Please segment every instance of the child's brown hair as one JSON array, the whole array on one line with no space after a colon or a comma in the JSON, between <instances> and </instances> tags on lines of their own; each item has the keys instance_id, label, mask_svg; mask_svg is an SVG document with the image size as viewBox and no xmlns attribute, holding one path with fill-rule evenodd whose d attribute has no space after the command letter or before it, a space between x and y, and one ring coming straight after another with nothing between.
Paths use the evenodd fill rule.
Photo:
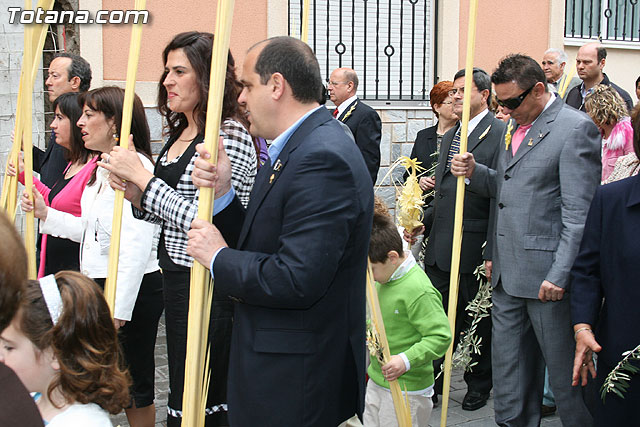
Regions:
<instances>
[{"instance_id":1,"label":"child's brown hair","mask_svg":"<svg viewBox=\"0 0 640 427\"><path fill-rule=\"evenodd\" d=\"M127 371L122 368L121 354L116 331L109 309L101 290L91 279L77 272L61 271L55 277L62 301L62 308L58 321L54 324L38 281L28 281L17 317L19 330L41 351L51 347L60 367L59 374L49 386L47 392L49 400L54 389L58 388L59 392L69 401L75 401L83 404L95 403L114 415L130 404L129 390L130 380Z\"/></svg>"},{"instance_id":2,"label":"child's brown hair","mask_svg":"<svg viewBox=\"0 0 640 427\"><path fill-rule=\"evenodd\" d=\"M384 202L377 196L374 199L374 209L373 222L369 248L369 258L372 263L382 263L386 261L391 250L396 251L399 255L403 255L403 247L402 240L390 214Z\"/></svg>"}]
</instances>

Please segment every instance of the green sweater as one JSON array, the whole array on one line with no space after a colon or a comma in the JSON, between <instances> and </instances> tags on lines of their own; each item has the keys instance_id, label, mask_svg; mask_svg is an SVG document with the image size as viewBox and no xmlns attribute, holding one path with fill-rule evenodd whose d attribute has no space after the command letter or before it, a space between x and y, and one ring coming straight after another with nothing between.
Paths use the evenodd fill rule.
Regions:
<instances>
[{"instance_id":1,"label":"green sweater","mask_svg":"<svg viewBox=\"0 0 640 427\"><path fill-rule=\"evenodd\" d=\"M447 317L443 308L441 294L434 288L426 274L418 265L414 265L403 276L382 285L376 283L380 306L391 355L396 355L404 352L410 363L410 370L398 378L402 389L409 391L423 390L434 384L433 361L444 355L451 341L451 334ZM368 370L369 377L378 385L389 389L389 383L384 379L379 362L373 357Z\"/></svg>"}]
</instances>

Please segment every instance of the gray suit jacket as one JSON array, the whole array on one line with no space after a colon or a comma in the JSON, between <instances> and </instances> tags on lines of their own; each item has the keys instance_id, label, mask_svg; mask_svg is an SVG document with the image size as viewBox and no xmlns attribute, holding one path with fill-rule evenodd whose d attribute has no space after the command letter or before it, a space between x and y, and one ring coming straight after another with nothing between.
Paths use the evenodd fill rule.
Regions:
<instances>
[{"instance_id":1,"label":"gray suit jacket","mask_svg":"<svg viewBox=\"0 0 640 427\"><path fill-rule=\"evenodd\" d=\"M425 214L425 218L433 220L430 230L425 256L425 263L432 266L436 264L441 271L450 271L455 210L455 202L457 190L457 178L451 174L450 169L446 167L447 158L453 138L460 125L458 124L443 136L438 163L434 174L436 182L434 199L430 208ZM463 234L460 264L460 272L464 274L471 274L482 261L482 246L486 239L490 210L490 198L465 191L463 218ZM467 151L473 153L475 160L495 168L494 163L498 156L505 125L490 112L477 125L468 138Z\"/></svg>"},{"instance_id":2,"label":"gray suit jacket","mask_svg":"<svg viewBox=\"0 0 640 427\"><path fill-rule=\"evenodd\" d=\"M515 156L511 155L511 148L505 149L504 138L495 170L478 163L470 182L469 190L494 197L492 245L493 249L493 281L494 286L501 280L506 293L515 297L537 298L543 279L565 289L568 285L569 273L578 250L590 202L599 184L601 171L600 154L601 136L590 118L565 104L557 97L550 107L539 116L527 134Z\"/></svg>"}]
</instances>

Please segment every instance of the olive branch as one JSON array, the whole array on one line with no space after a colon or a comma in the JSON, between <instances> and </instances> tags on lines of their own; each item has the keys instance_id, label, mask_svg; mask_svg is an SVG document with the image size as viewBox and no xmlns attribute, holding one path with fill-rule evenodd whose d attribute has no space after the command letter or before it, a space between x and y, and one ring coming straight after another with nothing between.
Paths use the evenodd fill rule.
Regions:
<instances>
[{"instance_id":1,"label":"olive branch","mask_svg":"<svg viewBox=\"0 0 640 427\"><path fill-rule=\"evenodd\" d=\"M607 376L600 390L602 400L604 403L607 393L613 393L622 398L624 398L624 394L630 386L629 383L631 376L639 372L640 372L640 368L633 363L635 361L640 360L640 344L632 350L622 353L623 358Z\"/></svg>"}]
</instances>

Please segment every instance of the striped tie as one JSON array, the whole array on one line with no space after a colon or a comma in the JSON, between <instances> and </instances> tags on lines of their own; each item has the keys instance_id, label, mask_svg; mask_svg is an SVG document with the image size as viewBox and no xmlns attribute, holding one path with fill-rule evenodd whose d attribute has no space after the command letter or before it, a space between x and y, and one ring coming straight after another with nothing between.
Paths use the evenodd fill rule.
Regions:
<instances>
[{"instance_id":1,"label":"striped tie","mask_svg":"<svg viewBox=\"0 0 640 427\"><path fill-rule=\"evenodd\" d=\"M457 132L456 132L451 144L447 158L447 162L446 169L450 169L452 159L453 159L454 155L459 153L460 149L460 130L459 128Z\"/></svg>"}]
</instances>

